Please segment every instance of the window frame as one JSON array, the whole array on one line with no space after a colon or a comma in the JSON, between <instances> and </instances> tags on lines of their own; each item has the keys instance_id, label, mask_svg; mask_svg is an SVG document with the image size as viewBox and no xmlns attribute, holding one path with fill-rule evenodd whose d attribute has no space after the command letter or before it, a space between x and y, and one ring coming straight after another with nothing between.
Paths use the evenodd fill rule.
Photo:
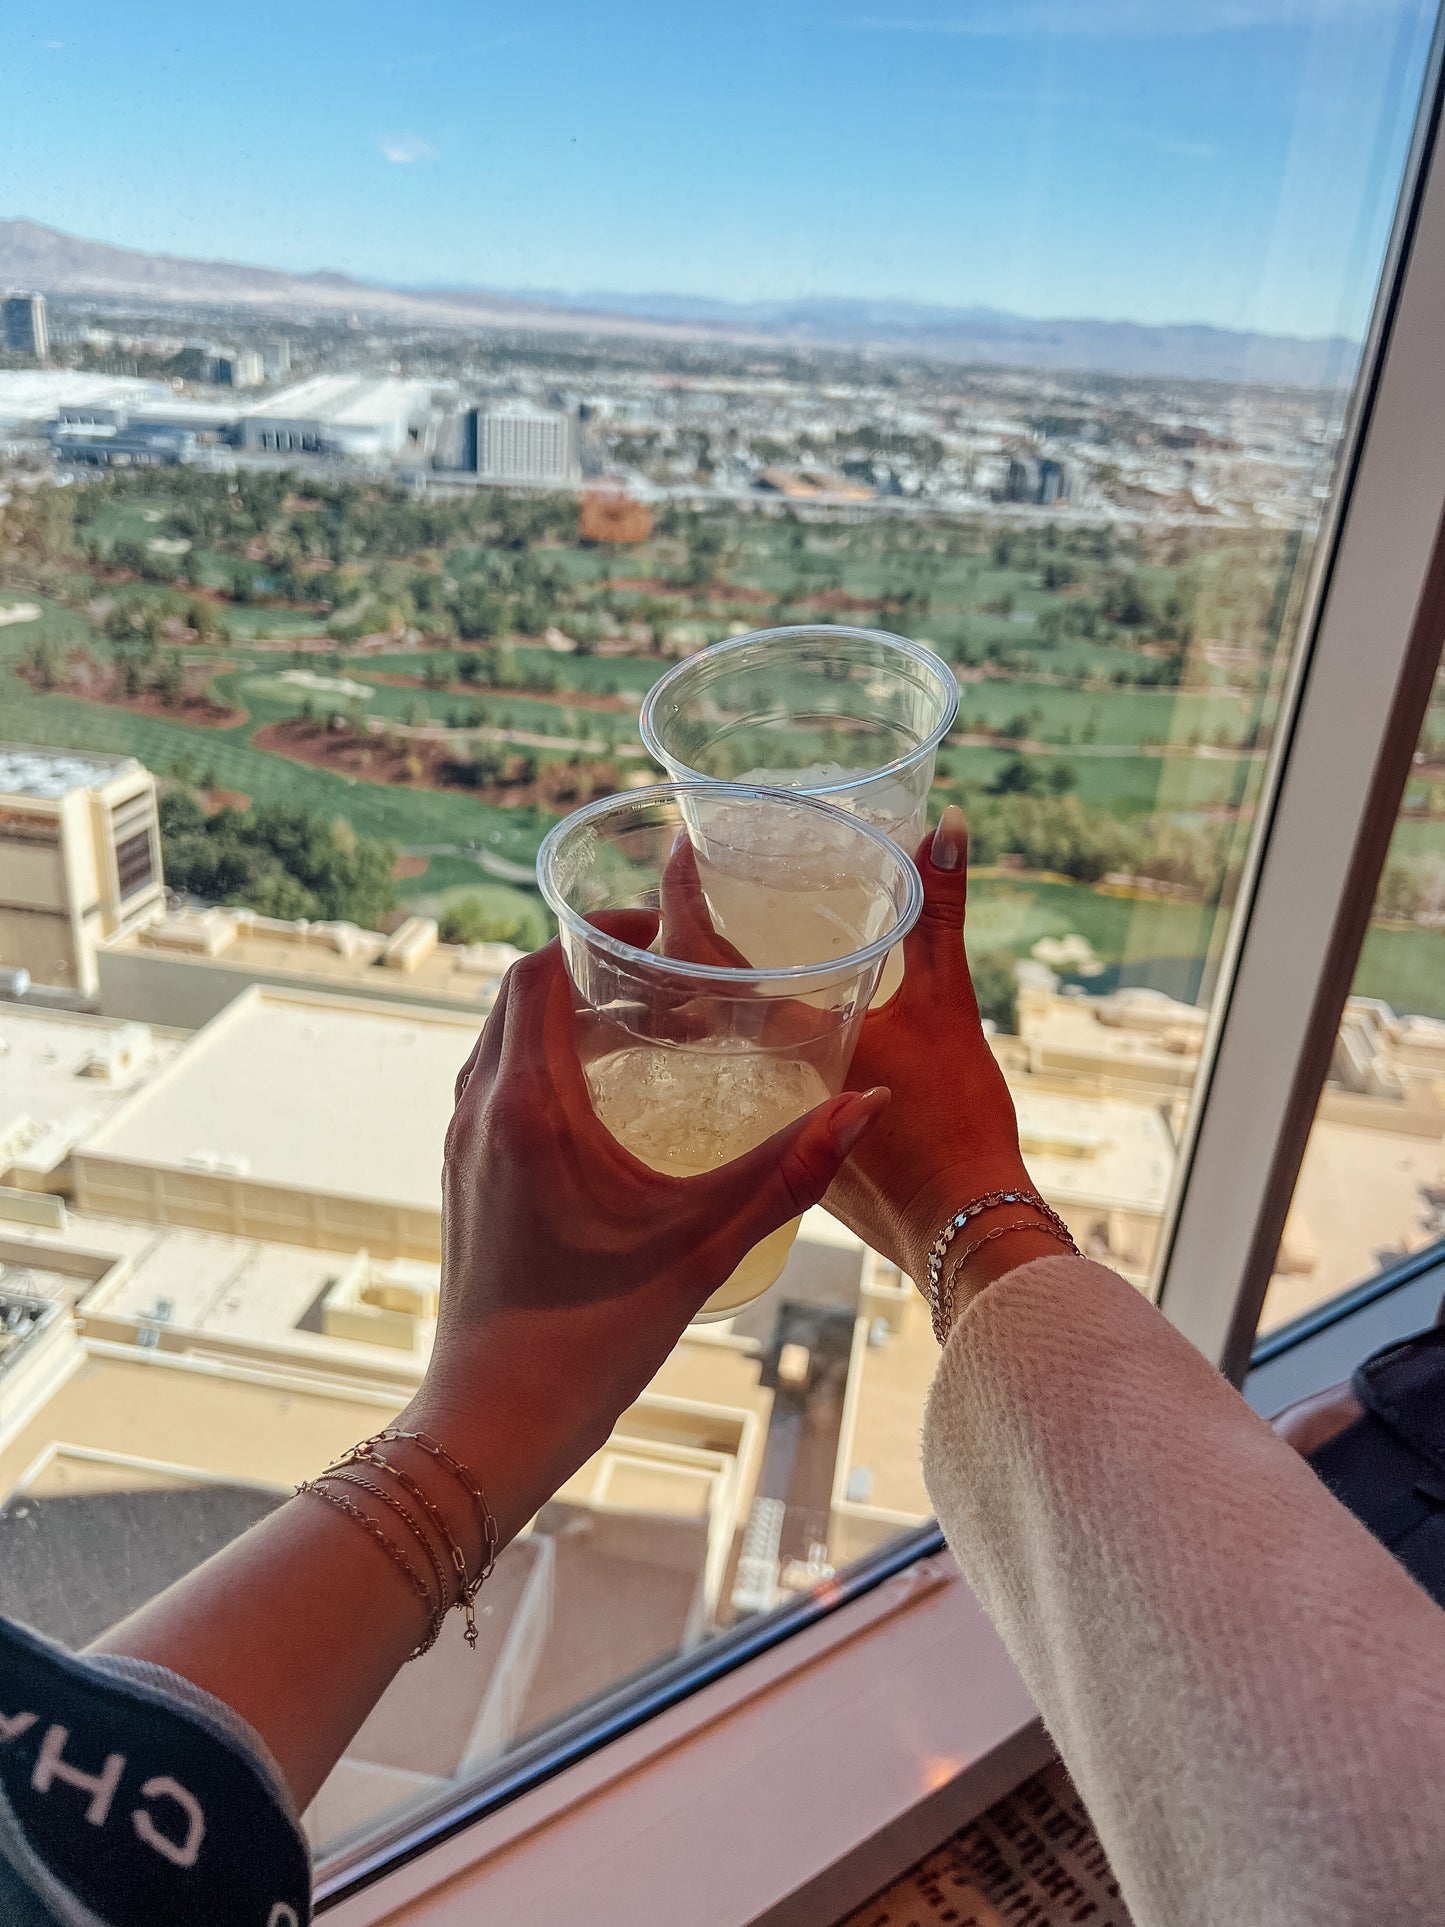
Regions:
<instances>
[{"instance_id":1,"label":"window frame","mask_svg":"<svg viewBox=\"0 0 1445 1927\"><path fill-rule=\"evenodd\" d=\"M630 1711L526 1756L526 1770L318 1866L317 1912L337 1927L409 1922L451 1927L491 1917L541 1927L574 1913L604 1927L778 1927L837 1920L1043 1762L1050 1750L1018 1674L933 1529L924 1529L742 1641L702 1649L657 1691L644 1681ZM1244 1370L1445 637L1445 153L1442 9L1336 481L1334 509L1322 536L1214 1000L1160 1247L1159 1302L1166 1315L1238 1384Z\"/></svg>"}]
</instances>

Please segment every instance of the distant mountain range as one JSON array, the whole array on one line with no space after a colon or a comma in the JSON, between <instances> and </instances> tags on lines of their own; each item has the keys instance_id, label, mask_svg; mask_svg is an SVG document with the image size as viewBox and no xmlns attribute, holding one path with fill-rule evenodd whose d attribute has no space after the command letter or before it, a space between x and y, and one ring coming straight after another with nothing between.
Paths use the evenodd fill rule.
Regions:
<instances>
[{"instance_id":1,"label":"distant mountain range","mask_svg":"<svg viewBox=\"0 0 1445 1927\"><path fill-rule=\"evenodd\" d=\"M246 265L150 254L71 236L24 219L0 220L0 285L167 305L236 306L283 315L345 314L422 325L500 328L692 341L715 339L821 348L886 349L962 363L1149 376L1313 386L1342 386L1352 375L1359 345L1340 336L1309 338L1233 331L1198 324L1153 326L1123 321L1030 318L984 307L954 308L904 301L821 298L739 304L697 296L390 287L326 271L298 274Z\"/></svg>"}]
</instances>

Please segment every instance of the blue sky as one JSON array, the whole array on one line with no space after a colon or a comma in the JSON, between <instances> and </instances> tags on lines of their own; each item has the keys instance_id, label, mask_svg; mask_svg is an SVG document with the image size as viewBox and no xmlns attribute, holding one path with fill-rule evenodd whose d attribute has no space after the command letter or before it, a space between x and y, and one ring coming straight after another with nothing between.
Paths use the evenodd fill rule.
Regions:
<instances>
[{"instance_id":1,"label":"blue sky","mask_svg":"<svg viewBox=\"0 0 1445 1927\"><path fill-rule=\"evenodd\" d=\"M172 0L31 0L0 19L0 211L124 245L415 284L677 292L745 299L835 294L988 305L1034 314L1187 321L1311 334L1362 330L1399 179L1434 10L1422 0L731 0L408 0L252 0L244 8L178 8Z\"/></svg>"}]
</instances>

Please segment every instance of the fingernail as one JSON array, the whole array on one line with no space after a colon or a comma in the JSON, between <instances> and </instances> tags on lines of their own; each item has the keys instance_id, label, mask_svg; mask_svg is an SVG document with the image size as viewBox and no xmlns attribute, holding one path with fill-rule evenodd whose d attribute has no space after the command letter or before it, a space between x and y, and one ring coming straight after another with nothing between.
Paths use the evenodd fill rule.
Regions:
<instances>
[{"instance_id":1,"label":"fingernail","mask_svg":"<svg viewBox=\"0 0 1445 1927\"><path fill-rule=\"evenodd\" d=\"M844 1155L848 1154L877 1116L882 1107L880 1100L886 1101L890 1094L886 1087L874 1087L858 1097L839 1123L834 1126L835 1142Z\"/></svg>"},{"instance_id":2,"label":"fingernail","mask_svg":"<svg viewBox=\"0 0 1445 1927\"><path fill-rule=\"evenodd\" d=\"M958 805L950 804L945 808L934 834L930 852L932 866L942 871L949 872L959 869L963 864L967 843L966 821Z\"/></svg>"}]
</instances>

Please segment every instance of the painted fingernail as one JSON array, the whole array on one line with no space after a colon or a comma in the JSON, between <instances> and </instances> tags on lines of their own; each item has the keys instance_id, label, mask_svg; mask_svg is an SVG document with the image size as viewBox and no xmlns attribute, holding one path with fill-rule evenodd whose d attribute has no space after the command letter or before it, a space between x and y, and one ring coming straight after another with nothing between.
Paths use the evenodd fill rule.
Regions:
<instances>
[{"instance_id":1,"label":"painted fingernail","mask_svg":"<svg viewBox=\"0 0 1445 1927\"><path fill-rule=\"evenodd\" d=\"M842 1152L848 1154L874 1120L882 1107L879 1099L886 1100L890 1094L886 1087L874 1087L860 1096L835 1129L835 1141Z\"/></svg>"},{"instance_id":2,"label":"painted fingernail","mask_svg":"<svg viewBox=\"0 0 1445 1927\"><path fill-rule=\"evenodd\" d=\"M967 846L966 822L962 812L957 805L951 804L945 808L934 834L930 852L931 862L934 868L947 872L955 871L962 866Z\"/></svg>"}]
</instances>

